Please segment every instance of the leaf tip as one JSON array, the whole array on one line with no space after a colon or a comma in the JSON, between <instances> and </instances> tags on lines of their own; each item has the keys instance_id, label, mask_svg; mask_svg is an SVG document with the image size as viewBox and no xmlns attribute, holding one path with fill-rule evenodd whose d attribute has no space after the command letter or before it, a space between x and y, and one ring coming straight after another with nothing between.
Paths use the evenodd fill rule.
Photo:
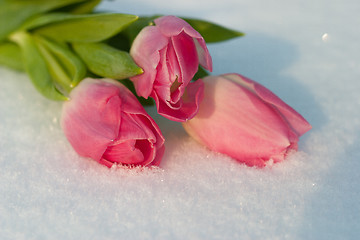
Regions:
<instances>
[{"instance_id":1,"label":"leaf tip","mask_svg":"<svg viewBox=\"0 0 360 240\"><path fill-rule=\"evenodd\" d=\"M242 37L246 35L246 34L242 32L236 31L236 35L239 37Z\"/></svg>"},{"instance_id":2,"label":"leaf tip","mask_svg":"<svg viewBox=\"0 0 360 240\"><path fill-rule=\"evenodd\" d=\"M137 70L137 75L143 74L144 72L145 71L141 68L139 66Z\"/></svg>"}]
</instances>

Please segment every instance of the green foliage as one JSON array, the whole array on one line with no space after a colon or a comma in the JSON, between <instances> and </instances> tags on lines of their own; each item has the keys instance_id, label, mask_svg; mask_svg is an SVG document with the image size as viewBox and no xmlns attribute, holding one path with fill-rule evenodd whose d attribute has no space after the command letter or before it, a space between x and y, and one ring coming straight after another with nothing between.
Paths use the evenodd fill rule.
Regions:
<instances>
[{"instance_id":1,"label":"green foliage","mask_svg":"<svg viewBox=\"0 0 360 240\"><path fill-rule=\"evenodd\" d=\"M101 1L102 0L88 0L70 5L57 10L60 12L67 12L75 14L82 14L91 13L94 9Z\"/></svg>"},{"instance_id":2,"label":"green foliage","mask_svg":"<svg viewBox=\"0 0 360 240\"><path fill-rule=\"evenodd\" d=\"M199 65L198 71L197 72L193 78L194 81L195 79L195 81L199 79L201 79L209 75L209 74L204 68Z\"/></svg>"},{"instance_id":3,"label":"green foliage","mask_svg":"<svg viewBox=\"0 0 360 240\"><path fill-rule=\"evenodd\" d=\"M66 100L69 93L82 79L88 76L111 78L121 80L129 89L135 93L134 85L127 78L143 73L142 69L136 65L128 52L134 39L143 28L154 24L154 20L160 16L139 17L134 15L115 13L93 13L94 7L102 1L100 0L0 0L0 64L19 70L25 70L38 91L47 98L55 100ZM245 34L207 21L188 18L182 18L202 35L207 43L219 42L242 36ZM194 80L207 76L208 72L199 66L198 72L194 75ZM153 104L153 101L139 98L140 102L144 105Z\"/></svg>"},{"instance_id":4,"label":"green foliage","mask_svg":"<svg viewBox=\"0 0 360 240\"><path fill-rule=\"evenodd\" d=\"M24 67L22 59L22 55L21 50L19 46L15 44L10 42L5 42L7 43L0 44L0 64L15 69L15 70L24 71Z\"/></svg>"},{"instance_id":5,"label":"green foliage","mask_svg":"<svg viewBox=\"0 0 360 240\"><path fill-rule=\"evenodd\" d=\"M109 78L118 79L123 79L140 74L143 72L141 68L138 67L128 53L124 51L121 51L106 44L102 43L73 43L73 47L75 51L82 59L88 67L90 71L100 76Z\"/></svg>"},{"instance_id":6,"label":"green foliage","mask_svg":"<svg viewBox=\"0 0 360 240\"><path fill-rule=\"evenodd\" d=\"M37 28L33 31L37 34L51 38L57 41L78 42L99 42L107 39L118 33L133 22L136 21L138 17L134 15L111 13L103 13L101 14L92 14L76 15L64 14L62 20L58 14L56 21Z\"/></svg>"},{"instance_id":7,"label":"green foliage","mask_svg":"<svg viewBox=\"0 0 360 240\"><path fill-rule=\"evenodd\" d=\"M195 19L185 18L183 19L186 21L195 29L201 34L207 43L212 43L219 42L227 40L238 37L244 36L244 33L226 28L217 24L212 23L207 21Z\"/></svg>"},{"instance_id":8,"label":"green foliage","mask_svg":"<svg viewBox=\"0 0 360 240\"><path fill-rule=\"evenodd\" d=\"M48 69L45 61L38 48L34 39L31 35L27 33L22 32L12 36L12 40L21 46L23 58L25 68L33 84L38 91L44 96L50 99L55 100L67 100L67 98L57 89L55 84Z\"/></svg>"},{"instance_id":9,"label":"green foliage","mask_svg":"<svg viewBox=\"0 0 360 240\"><path fill-rule=\"evenodd\" d=\"M43 56L47 64L49 70L53 78L57 82L63 87L68 94L74 86L75 87L85 76L87 71L85 65L78 56L69 49L67 45L61 45L47 39L37 36L35 38L37 45Z\"/></svg>"},{"instance_id":10,"label":"green foliage","mask_svg":"<svg viewBox=\"0 0 360 240\"><path fill-rule=\"evenodd\" d=\"M234 38L244 36L244 33L224 27L214 23L208 21L189 18L181 18L187 22L196 30L202 35L206 43L214 43L228 40ZM153 25L156 18L161 17L161 15L156 15L152 16L144 17L146 16L139 17L138 21L137 21L124 30L123 32L128 38L131 43L140 31L146 26Z\"/></svg>"},{"instance_id":11,"label":"green foliage","mask_svg":"<svg viewBox=\"0 0 360 240\"><path fill-rule=\"evenodd\" d=\"M31 17L51 10L72 4L81 2L85 2L87 0L0 0L0 41L4 40L9 34L19 28L23 23L23 22Z\"/></svg>"},{"instance_id":12,"label":"green foliage","mask_svg":"<svg viewBox=\"0 0 360 240\"><path fill-rule=\"evenodd\" d=\"M155 19L161 16L159 15L153 15L155 16L143 17L145 16L139 17L139 19L137 21L132 24L122 32L125 34L128 40L128 41L132 43L135 38L142 29L147 26L155 24L153 22L154 18Z\"/></svg>"}]
</instances>

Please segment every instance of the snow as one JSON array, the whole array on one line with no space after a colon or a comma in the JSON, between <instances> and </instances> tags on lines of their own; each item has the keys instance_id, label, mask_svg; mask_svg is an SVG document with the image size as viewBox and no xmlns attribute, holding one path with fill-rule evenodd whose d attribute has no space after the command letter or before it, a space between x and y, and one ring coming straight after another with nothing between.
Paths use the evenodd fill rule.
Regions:
<instances>
[{"instance_id":1,"label":"snow","mask_svg":"<svg viewBox=\"0 0 360 240\"><path fill-rule=\"evenodd\" d=\"M298 152L291 155L283 162L264 169L248 168L223 155L211 152L187 136L180 124L159 117L153 108L147 109L160 126L166 139L166 152L160 169L108 169L90 160L78 157L65 138L59 125L61 103L49 101L36 92L26 75L1 67L0 116L0 239L357 239L360 233L360 97L360 93L359 16L360 5L356 0L342 1L279 0L266 2L258 0L252 1L225 0L221 1L187 0L173 2L165 1L125 0L121 1L105 1L99 8L137 14L152 14L163 13L207 19L246 32L245 37L209 46L214 62L214 74L238 72L263 84L296 109L313 125L313 129L301 138Z\"/></svg>"}]
</instances>

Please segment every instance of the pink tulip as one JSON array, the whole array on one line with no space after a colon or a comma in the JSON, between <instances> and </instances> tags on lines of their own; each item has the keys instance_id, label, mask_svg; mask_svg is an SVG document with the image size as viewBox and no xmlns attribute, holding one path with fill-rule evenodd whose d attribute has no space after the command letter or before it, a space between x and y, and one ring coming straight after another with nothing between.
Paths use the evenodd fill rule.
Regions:
<instances>
[{"instance_id":1,"label":"pink tulip","mask_svg":"<svg viewBox=\"0 0 360 240\"><path fill-rule=\"evenodd\" d=\"M219 76L211 76L204 78L205 89L204 92L204 98L200 106L198 114L190 121L183 123L185 130L198 141L214 151L226 154L237 160L250 166L264 167L270 159L275 163L283 160L290 150L297 150L297 143L300 136L311 129L311 125L298 113L268 89L261 85L243 76L236 74L228 74Z\"/></svg>"},{"instance_id":2,"label":"pink tulip","mask_svg":"<svg viewBox=\"0 0 360 240\"><path fill-rule=\"evenodd\" d=\"M100 80L87 78L82 81L70 94L71 101L65 102L63 108L61 125L67 138L77 153L82 156L91 158L106 166L110 167L115 163L140 165L144 166L151 165L158 165L162 157L164 150L164 139L159 128L152 118L146 113L144 109L133 94L124 86L115 80L107 79Z\"/></svg>"},{"instance_id":3,"label":"pink tulip","mask_svg":"<svg viewBox=\"0 0 360 240\"><path fill-rule=\"evenodd\" d=\"M137 94L145 98L152 97L156 102L158 113L171 120L176 121L185 121L192 118L197 112L199 104L202 98L203 88L202 82L190 82L194 76L198 69L199 64L210 71L212 70L212 61L203 37L186 22L179 18L172 16L165 16L154 20L155 25L145 27L138 35L134 41L130 51L131 55L137 64L144 70L143 74L131 78L135 86Z\"/></svg>"}]
</instances>

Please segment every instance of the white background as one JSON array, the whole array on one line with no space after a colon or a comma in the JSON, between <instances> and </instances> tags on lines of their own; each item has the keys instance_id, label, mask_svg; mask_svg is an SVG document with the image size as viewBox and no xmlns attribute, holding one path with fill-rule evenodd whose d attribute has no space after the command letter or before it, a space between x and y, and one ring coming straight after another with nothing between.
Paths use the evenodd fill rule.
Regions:
<instances>
[{"instance_id":1,"label":"white background","mask_svg":"<svg viewBox=\"0 0 360 240\"><path fill-rule=\"evenodd\" d=\"M358 239L360 232L360 58L359 3L355 0L335 0L253 1L235 0L209 1L199 0L165 1L125 0L104 2L99 8L120 12L143 15L168 14L206 19L246 33L246 37L208 46L214 62L214 74L237 72L256 80L270 89L304 116L314 128L300 139L299 152L290 156L286 161L264 169L248 168L225 156L211 152L187 136L180 125L157 116L154 109L148 109L160 126L166 139L166 151L160 170L110 170L90 160L78 157L65 138L59 125L62 104L49 101L36 92L25 74L0 67L0 239Z\"/></svg>"}]
</instances>

